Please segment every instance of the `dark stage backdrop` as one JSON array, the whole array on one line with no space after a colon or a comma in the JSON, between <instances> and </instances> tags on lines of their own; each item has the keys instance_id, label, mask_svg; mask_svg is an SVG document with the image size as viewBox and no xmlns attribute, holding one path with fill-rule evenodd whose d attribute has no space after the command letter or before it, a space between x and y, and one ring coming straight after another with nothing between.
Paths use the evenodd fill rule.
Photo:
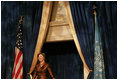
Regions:
<instances>
[{"instance_id":1,"label":"dark stage backdrop","mask_svg":"<svg viewBox=\"0 0 118 80\"><path fill-rule=\"evenodd\" d=\"M40 25L41 18L42 14L42 10L43 2L37 1L39 2L34 1L34 2L17 2L8 2L4 1L6 2L1 2L1 34L1 78L3 79L7 78L12 78L12 73L14 62L15 53L15 49L16 37L18 29L18 20L19 20L21 15L24 15L23 22L23 70L24 68L23 77L26 78L30 78L28 77L27 76L27 72L28 74L32 61L34 52L36 43L37 42L37 38Z\"/></svg>"},{"instance_id":2,"label":"dark stage backdrop","mask_svg":"<svg viewBox=\"0 0 118 80\"><path fill-rule=\"evenodd\" d=\"M22 14L22 3L20 2L1 2L1 78L11 78L12 74L12 73L14 62L15 48L15 44L17 32L18 30L17 31L18 23L18 19L20 19L20 17Z\"/></svg>"},{"instance_id":3,"label":"dark stage backdrop","mask_svg":"<svg viewBox=\"0 0 118 80\"><path fill-rule=\"evenodd\" d=\"M1 78L7 78L7 79L12 77L12 73L14 62L16 36L17 34L18 21L21 15L24 14L23 25L23 48L24 46L23 55L24 59L23 63L24 69L24 78L30 78L25 75L29 72L29 70L31 65L35 47L36 42L39 29L40 21L41 21L42 9L43 2L3 2L2 0L1 5ZM93 55L94 43L93 45L94 37L94 19L92 6L95 4L97 5L97 11L98 17L97 15L98 21L98 25L100 29L102 34L101 33L102 38L103 48L105 63L105 68L106 78L117 78L117 2L110 2L106 1L108 2L70 2L70 5L75 26L80 26L79 29L75 29L81 31L80 40L79 40L81 44L82 50L84 50L84 56L87 63L92 70L93 68L93 59ZM56 78L83 78L83 68L82 63L80 59L74 44L69 42L68 44L64 43L59 43L59 46L57 45L58 43L53 43L52 45L49 43L45 44L43 48L44 48L43 51L46 52L47 58L47 62L49 62L54 74ZM87 55L86 52L90 52ZM89 58L87 62L87 60L88 56ZM73 4L77 4L78 5L73 5ZM92 76L89 77L92 78Z\"/></svg>"},{"instance_id":4,"label":"dark stage backdrop","mask_svg":"<svg viewBox=\"0 0 118 80\"><path fill-rule=\"evenodd\" d=\"M105 68L106 74L106 78L110 78L114 79L115 78L116 80L117 76L117 3L116 1L112 2L113 1L108 2L108 1L106 2L96 2L96 4L98 7L97 11L98 15L97 17L98 19L98 25L101 31L102 40L103 46L103 51L105 62Z\"/></svg>"},{"instance_id":5,"label":"dark stage backdrop","mask_svg":"<svg viewBox=\"0 0 118 80\"><path fill-rule=\"evenodd\" d=\"M103 52L105 64L105 74L106 78L117 78L117 2L115 1L106 1L99 2L101 1L93 2L94 1L86 2L85 1L83 2L71 1L70 4L73 20L77 35L78 39L78 40L80 43L81 48L86 62L90 69L94 70L94 49L95 31L94 17L93 12L93 5L95 5L97 6L96 11L97 11L98 27L100 29L101 35L100 35L102 40L103 48ZM88 78L93 78L93 74L91 71L90 74Z\"/></svg>"},{"instance_id":6,"label":"dark stage backdrop","mask_svg":"<svg viewBox=\"0 0 118 80\"><path fill-rule=\"evenodd\" d=\"M49 63L53 73L55 77L55 78L60 79L83 79L83 64L81 60L76 47L74 41L68 41L66 42L59 42L49 43L45 43L43 47L42 52L46 53L46 62L48 62ZM50 76L49 77L50 79Z\"/></svg>"}]
</instances>

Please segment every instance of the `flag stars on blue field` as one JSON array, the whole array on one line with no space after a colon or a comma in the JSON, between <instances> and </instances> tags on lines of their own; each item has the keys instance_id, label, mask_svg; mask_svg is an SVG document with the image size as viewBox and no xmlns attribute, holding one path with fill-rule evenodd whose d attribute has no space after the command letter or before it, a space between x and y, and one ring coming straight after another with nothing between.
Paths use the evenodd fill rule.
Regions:
<instances>
[{"instance_id":1,"label":"flag stars on blue field","mask_svg":"<svg viewBox=\"0 0 118 80\"><path fill-rule=\"evenodd\" d=\"M16 44L17 48L22 49L23 48L22 45L22 19L18 20L21 22L19 22L18 31Z\"/></svg>"}]
</instances>

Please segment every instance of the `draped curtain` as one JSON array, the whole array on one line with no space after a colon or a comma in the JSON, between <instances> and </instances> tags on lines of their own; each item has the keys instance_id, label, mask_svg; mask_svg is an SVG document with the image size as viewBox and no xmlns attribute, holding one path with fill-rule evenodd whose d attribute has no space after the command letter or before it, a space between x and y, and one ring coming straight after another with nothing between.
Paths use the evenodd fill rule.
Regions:
<instances>
[{"instance_id":1,"label":"draped curtain","mask_svg":"<svg viewBox=\"0 0 118 80\"><path fill-rule=\"evenodd\" d=\"M23 59L24 63L23 62L24 66L24 75L25 73L24 77L26 77L27 75L27 78L29 78L29 75L28 77L27 74L27 72L28 74L32 63L33 58L36 45L38 35L40 26L41 19L42 13L43 2L31 2L33 3L29 2L25 2L24 5L25 5L24 12L25 10L24 14L23 27L24 32L23 30L24 37L23 35L23 46L24 60Z\"/></svg>"},{"instance_id":2,"label":"draped curtain","mask_svg":"<svg viewBox=\"0 0 118 80\"><path fill-rule=\"evenodd\" d=\"M90 2L70 2L70 4L71 12L74 24L74 25L76 32L78 40L80 44L81 49L85 60L87 64L91 71L92 69L93 71L94 52L94 24L93 15L92 10L93 12L92 8L92 4L94 3ZM94 73L90 72L91 75ZM92 75L91 78L93 77Z\"/></svg>"},{"instance_id":3,"label":"draped curtain","mask_svg":"<svg viewBox=\"0 0 118 80\"><path fill-rule=\"evenodd\" d=\"M98 24L101 34L101 39L103 47L103 51L105 67L105 74L106 78L116 78L117 76L117 2L112 2L108 1L104 2L72 2L74 1L70 2L71 11L75 28L77 34L78 40L80 44L81 50L82 48L83 55L87 64L89 68L93 70L94 66L94 49L95 31L95 27L93 11L93 5L96 4L97 6L97 14ZM91 75L92 72L90 72L89 78L93 78L93 74Z\"/></svg>"},{"instance_id":4,"label":"draped curtain","mask_svg":"<svg viewBox=\"0 0 118 80\"><path fill-rule=\"evenodd\" d=\"M17 33L18 21L21 15L24 15L23 22L23 65L24 69L23 76L25 78L30 78L27 75L28 71L29 72L32 61L35 48L40 25L42 13L42 10L43 2L37 1L39 2L33 1L35 2L20 2L16 1L18 2L2 2L1 7L1 39L1 75L2 73L1 78L11 78L12 76L12 72L14 63L15 49L16 37Z\"/></svg>"},{"instance_id":5,"label":"draped curtain","mask_svg":"<svg viewBox=\"0 0 118 80\"><path fill-rule=\"evenodd\" d=\"M115 1L108 1L104 2L96 2L97 7L96 11L97 9L97 15L98 15L97 17L98 21L98 25L100 29L103 48L103 52L105 63L105 74L106 78L114 79L117 78L117 2Z\"/></svg>"}]
</instances>

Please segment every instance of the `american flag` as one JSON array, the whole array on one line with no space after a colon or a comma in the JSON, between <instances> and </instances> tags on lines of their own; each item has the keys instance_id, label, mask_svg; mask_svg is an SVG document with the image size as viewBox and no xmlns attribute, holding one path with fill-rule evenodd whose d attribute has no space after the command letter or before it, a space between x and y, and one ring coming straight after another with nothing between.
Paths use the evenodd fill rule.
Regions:
<instances>
[{"instance_id":1,"label":"american flag","mask_svg":"<svg viewBox=\"0 0 118 80\"><path fill-rule=\"evenodd\" d=\"M18 31L16 43L15 50L15 56L14 65L13 72L12 79L23 79L23 54L22 50L23 46L22 41L22 34L23 36L22 31L22 17L23 19L22 15L20 21L19 19Z\"/></svg>"}]
</instances>

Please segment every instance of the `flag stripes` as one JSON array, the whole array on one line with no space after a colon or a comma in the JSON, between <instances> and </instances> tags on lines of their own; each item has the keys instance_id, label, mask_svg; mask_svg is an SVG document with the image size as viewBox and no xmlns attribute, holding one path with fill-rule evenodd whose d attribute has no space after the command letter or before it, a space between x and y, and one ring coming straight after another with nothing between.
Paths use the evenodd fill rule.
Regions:
<instances>
[{"instance_id":1,"label":"flag stripes","mask_svg":"<svg viewBox=\"0 0 118 80\"><path fill-rule=\"evenodd\" d=\"M23 51L22 38L23 34L22 33L22 21L23 17L22 15L20 21L19 19L18 32L16 41L15 52L15 58L13 72L12 79L23 79L23 54L22 49Z\"/></svg>"},{"instance_id":2,"label":"flag stripes","mask_svg":"<svg viewBox=\"0 0 118 80\"><path fill-rule=\"evenodd\" d=\"M13 74L12 78L14 79L18 79L23 78L23 74L22 76L23 72L23 55L22 51L20 51L16 46L15 49L15 60L14 65Z\"/></svg>"}]
</instances>

